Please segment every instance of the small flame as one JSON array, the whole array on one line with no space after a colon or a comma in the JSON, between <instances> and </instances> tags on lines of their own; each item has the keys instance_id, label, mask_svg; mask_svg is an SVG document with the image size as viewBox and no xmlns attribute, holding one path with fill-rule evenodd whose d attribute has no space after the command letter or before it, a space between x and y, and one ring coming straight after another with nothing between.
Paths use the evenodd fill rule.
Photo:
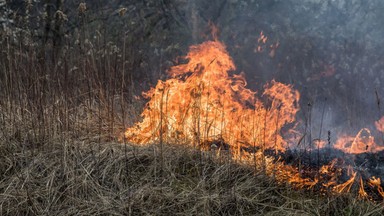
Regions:
<instances>
[{"instance_id":1,"label":"small flame","mask_svg":"<svg viewBox=\"0 0 384 216\"><path fill-rule=\"evenodd\" d=\"M375 122L375 127L376 125L377 130L383 133L384 133L384 116L380 118L381 119Z\"/></svg>"},{"instance_id":2,"label":"small flame","mask_svg":"<svg viewBox=\"0 0 384 216\"><path fill-rule=\"evenodd\" d=\"M383 199L384 197L384 191L382 187L381 186L381 180L380 178L376 178L374 175L373 177L370 178L372 179L369 179L368 183L371 187L376 188L377 188L377 190Z\"/></svg>"},{"instance_id":3,"label":"small flame","mask_svg":"<svg viewBox=\"0 0 384 216\"><path fill-rule=\"evenodd\" d=\"M352 171L352 175L349 180L344 183L337 185L333 187L333 191L337 192L338 193L349 192L355 180L356 176L356 172L354 171Z\"/></svg>"},{"instance_id":4,"label":"small flame","mask_svg":"<svg viewBox=\"0 0 384 216\"><path fill-rule=\"evenodd\" d=\"M368 195L364 188L364 183L361 177L360 176L359 185L359 191L358 193L361 198L367 198L368 196Z\"/></svg>"},{"instance_id":5,"label":"small flame","mask_svg":"<svg viewBox=\"0 0 384 216\"><path fill-rule=\"evenodd\" d=\"M371 132L368 128L364 128L359 131L355 137L347 136L341 136L337 141L334 146L334 148L341 150L347 153L354 154L358 154L365 153L369 152L374 153L384 150L384 147L377 144L376 143L373 136L372 137Z\"/></svg>"}]
</instances>

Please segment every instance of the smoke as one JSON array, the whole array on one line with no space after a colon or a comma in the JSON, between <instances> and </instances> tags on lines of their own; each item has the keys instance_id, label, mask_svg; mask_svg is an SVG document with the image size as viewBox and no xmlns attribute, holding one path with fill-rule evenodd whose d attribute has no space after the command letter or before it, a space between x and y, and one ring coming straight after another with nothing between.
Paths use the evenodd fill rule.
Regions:
<instances>
[{"instance_id":1,"label":"smoke","mask_svg":"<svg viewBox=\"0 0 384 216\"><path fill-rule=\"evenodd\" d=\"M346 0L303 0L299 1L291 0L243 0L213 1L209 3L201 0L195 2L194 11L195 17L194 29L198 19L202 34L207 32L206 23L212 20L221 31L219 38L226 43L230 52L234 59L239 71L245 72L248 85L252 88L257 90L262 88L263 84L273 79L285 83L293 84L301 93L301 118L312 121L313 131L318 134L321 126L325 137L328 130L335 134L345 132L356 133L361 127L375 128L374 124L383 114L382 109L376 100L384 97L384 89L382 85L384 78L384 30L382 26L384 2L379 0L368 1ZM268 37L268 41L263 47L262 53L257 51L259 35L261 31ZM271 55L272 47L277 44L278 48Z\"/></svg>"}]
</instances>

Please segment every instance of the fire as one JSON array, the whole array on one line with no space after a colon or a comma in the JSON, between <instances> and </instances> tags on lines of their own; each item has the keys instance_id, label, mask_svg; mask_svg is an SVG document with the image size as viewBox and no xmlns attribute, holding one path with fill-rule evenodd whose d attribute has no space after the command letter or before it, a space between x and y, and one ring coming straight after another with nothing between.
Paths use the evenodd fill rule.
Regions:
<instances>
[{"instance_id":1,"label":"fire","mask_svg":"<svg viewBox=\"0 0 384 216\"><path fill-rule=\"evenodd\" d=\"M142 115L143 120L127 130L124 136L130 141L136 143L147 143L161 140L170 142L184 140L182 141L199 144L204 141L222 139L233 148L246 147L256 147L266 149L270 148L279 151L285 151L287 144L280 133L282 127L295 121L295 116L299 109L298 103L300 94L290 86L274 81L266 85L262 96L266 98L269 104L265 105L256 96L256 92L246 88L247 84L243 73L230 75L229 72L235 70L235 66L224 45L218 41L208 41L199 45L191 46L190 51L185 58L188 63L172 67L168 72L171 78L165 81L159 81L156 87L145 93L146 97L150 99Z\"/></svg>"},{"instance_id":2,"label":"fire","mask_svg":"<svg viewBox=\"0 0 384 216\"><path fill-rule=\"evenodd\" d=\"M141 115L142 120L126 130L123 137L128 141L139 144L156 143L189 143L200 149L222 148L213 143L219 143L228 145L235 158L247 163L260 167L269 175L274 176L279 183L289 183L295 187L308 189L321 188L320 191L334 193L348 193L355 184L359 186L360 197L368 197L365 187L374 188L383 199L384 194L380 178L363 179L361 174L350 166L346 166L337 159L328 164L314 168L290 165L281 160L276 158L279 153L283 153L290 147L297 146L301 141L295 143L285 140L282 135L282 129L293 123L297 123L295 117L299 109L300 94L290 86L273 80L265 85L263 93L258 93L247 88L247 82L243 73L233 74L236 67L224 44L215 40L190 47L190 51L184 58L187 63L171 67L168 73L170 78L165 81L158 81L156 86L143 94L149 100ZM340 137L333 147L341 150L348 154L357 154L382 151L384 147L377 145L369 129L363 128L355 137L347 136ZM314 142L316 148L308 150L315 151L331 145L319 139ZM268 39L261 32L259 42L264 42ZM381 131L384 120L375 123L377 127ZM272 150L274 157L265 155L266 150ZM292 127L290 131L296 131ZM365 185L364 180L368 181Z\"/></svg>"},{"instance_id":3,"label":"fire","mask_svg":"<svg viewBox=\"0 0 384 216\"><path fill-rule=\"evenodd\" d=\"M349 171L353 173L352 174L350 178L345 182L341 184L336 185L333 187L333 191L337 192L338 193L349 192L355 180L357 172L356 174L356 172L352 170L353 171Z\"/></svg>"},{"instance_id":4,"label":"fire","mask_svg":"<svg viewBox=\"0 0 384 216\"><path fill-rule=\"evenodd\" d=\"M341 136L337 141L334 146L334 148L339 149L347 153L354 154L358 154L365 153L369 152L374 153L384 150L384 147L377 144L376 143L373 136L372 137L371 132L368 128L364 128L359 131L355 137L347 136Z\"/></svg>"},{"instance_id":5,"label":"fire","mask_svg":"<svg viewBox=\"0 0 384 216\"><path fill-rule=\"evenodd\" d=\"M381 186L381 182L380 178L377 178L373 176L368 182L369 185L374 188L377 188L378 193L382 196L383 199L384 197L384 191L382 187Z\"/></svg>"},{"instance_id":6,"label":"fire","mask_svg":"<svg viewBox=\"0 0 384 216\"><path fill-rule=\"evenodd\" d=\"M376 125L377 130L383 133L384 133L384 116L380 118L381 119L375 122L375 127Z\"/></svg>"}]
</instances>

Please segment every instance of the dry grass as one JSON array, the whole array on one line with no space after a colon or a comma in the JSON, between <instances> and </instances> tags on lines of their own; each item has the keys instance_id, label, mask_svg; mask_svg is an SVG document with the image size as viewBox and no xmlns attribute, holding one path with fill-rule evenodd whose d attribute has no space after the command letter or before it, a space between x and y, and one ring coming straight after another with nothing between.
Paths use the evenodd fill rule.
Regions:
<instances>
[{"instance_id":1,"label":"dry grass","mask_svg":"<svg viewBox=\"0 0 384 216\"><path fill-rule=\"evenodd\" d=\"M277 186L272 179L260 173L254 173L253 169L222 158L218 159L210 153L200 153L190 148L167 144L163 148L163 158L160 158L158 145L143 146L141 147L116 143L104 143L100 145L92 140L52 140L35 148L23 146L20 142L2 139L0 147L0 171L1 175L0 188L0 211L2 215L380 215L384 213L383 206L361 201L348 196L338 197L319 197L307 192L293 190L288 186Z\"/></svg>"},{"instance_id":2,"label":"dry grass","mask_svg":"<svg viewBox=\"0 0 384 216\"><path fill-rule=\"evenodd\" d=\"M115 46L109 46L104 37L98 37L90 44L85 27L81 28L79 38L81 47L74 42L75 38L68 38L63 41L64 45L60 50L55 50L48 44L43 47L32 45L14 44L12 36L4 37L0 44L1 51L0 72L0 215L380 215L384 214L383 205L359 200L347 195L339 197L326 197L306 191L297 191L288 186L277 185L273 179L247 166L238 164L227 158L216 158L211 152L199 152L187 146L175 145L162 145L136 146L117 143L118 134L131 123L135 122L142 106L132 103L135 90L133 80L135 53L125 50L134 50L134 46L130 47L125 43L116 45L123 46L121 52L112 52Z\"/></svg>"}]
</instances>

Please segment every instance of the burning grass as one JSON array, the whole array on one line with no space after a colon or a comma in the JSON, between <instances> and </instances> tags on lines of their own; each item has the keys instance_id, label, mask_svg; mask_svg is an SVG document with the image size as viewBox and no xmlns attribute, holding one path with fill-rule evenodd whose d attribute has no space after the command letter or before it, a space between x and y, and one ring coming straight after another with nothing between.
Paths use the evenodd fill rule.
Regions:
<instances>
[{"instance_id":1,"label":"burning grass","mask_svg":"<svg viewBox=\"0 0 384 216\"><path fill-rule=\"evenodd\" d=\"M66 130L60 129L62 123L55 118L46 118L45 124L31 112L21 114L23 109L14 105L12 110L7 109L8 105L0 106L2 110L0 117L2 128L0 135L0 171L1 175L0 188L0 212L4 215L122 215L264 215L379 215L383 213L382 203L377 204L358 199L350 194L335 195L331 193L320 194L315 190L298 190L291 187L295 182L281 181L274 174L278 169L270 169L268 176L263 169L256 169L253 165L241 163L225 152L209 151L201 151L191 145L169 144L165 143L141 146L111 142L110 124L115 126L114 131L124 130L124 126L119 123L117 114L114 121L105 108L93 101L71 108L66 114L70 127ZM51 106L47 106L42 112L49 114Z\"/></svg>"},{"instance_id":2,"label":"burning grass","mask_svg":"<svg viewBox=\"0 0 384 216\"><path fill-rule=\"evenodd\" d=\"M289 164L289 147L302 141L292 142L284 137L282 131L296 122L299 94L292 86L273 81L266 85L264 92L257 93L247 89L244 76L229 73L236 69L222 42L216 40L193 46L186 58L189 62L171 68L168 81L159 81L157 86L145 94L150 99L142 114L142 121L136 121L138 113L134 98L132 73L126 74L125 48L120 58L118 53L102 54L106 51L101 44L90 50L90 55L83 55L82 50L63 52L54 64L41 58L34 49L20 49L7 41L1 46L8 51L0 53L6 62L2 70L0 102L0 213L6 215L164 215L328 215L382 215L384 207L380 204L366 201L374 188L377 197L384 197L380 176L361 177L362 170L332 162L321 167L319 163L305 167L304 152L317 149L305 142L299 156ZM363 155L369 151L381 151L383 147L377 146L368 129L363 129L355 138L347 136L339 149L349 154ZM326 141L318 139L317 150L326 146ZM352 188L356 193L356 184L360 198L347 192ZM382 131L381 120L376 122L377 130ZM125 138L117 144L118 136ZM215 146L224 151L212 150ZM284 134L298 133L292 130ZM128 145L128 142L144 145ZM63 50L70 50L70 45ZM344 179L337 178L344 175Z\"/></svg>"},{"instance_id":3,"label":"burning grass","mask_svg":"<svg viewBox=\"0 0 384 216\"><path fill-rule=\"evenodd\" d=\"M23 149L19 142L8 142L2 138L0 148L1 156L0 165L1 175L0 190L0 207L2 215L93 215L98 214L107 215L260 215L380 215L384 213L382 205L359 201L349 195L337 196L314 196L310 193L294 190L289 186L277 186L273 179L247 166L240 165L225 157L218 158L211 152L200 152L184 146L176 145L164 145L161 153L158 145L138 146L124 145L113 143L104 143L98 149L97 144L70 140L63 142L53 140L36 149Z\"/></svg>"},{"instance_id":4,"label":"burning grass","mask_svg":"<svg viewBox=\"0 0 384 216\"><path fill-rule=\"evenodd\" d=\"M246 79L241 75L229 75L236 68L224 44L217 40L207 41L201 44L191 46L188 54L184 58L189 62L171 67L168 73L171 77L165 81L159 80L157 86L144 94L149 100L142 114L142 120L126 130L123 139L140 145L158 141L162 147L163 142L176 143L182 140L186 143L192 144L200 149L210 149L210 144L223 143L232 151L231 156L235 159L265 170L267 174L272 175L281 183L290 183L297 188L311 189L316 188L320 191L331 191L335 193L348 193L358 188L358 196L374 200L380 200L384 198L380 182L382 173L378 173L380 177L370 174L375 170L383 166L368 167L363 164L358 164L354 158L335 165L330 159L320 166L320 150L327 147L329 151L339 150L345 153L348 158L363 154L372 153L379 155L384 148L376 143L368 128L362 129L355 137L349 136L341 136L332 147L328 136L328 146L325 140L309 138L309 143L299 146L302 139L308 135L302 135L293 127L293 123L300 124L296 120L296 115L299 110L298 102L301 95L291 86L273 80L270 84L265 85L261 98L257 97L257 93L247 88ZM300 151L295 157L301 160L293 166L285 160L273 160L290 149ZM301 161L302 157L308 151L313 152L317 151L317 165L301 168L305 160ZM294 133L299 133L296 139L290 139L283 133L290 135ZM274 151L273 158L264 156L267 151ZM333 170L324 173L320 170ZM335 157L343 159L341 154Z\"/></svg>"}]
</instances>

